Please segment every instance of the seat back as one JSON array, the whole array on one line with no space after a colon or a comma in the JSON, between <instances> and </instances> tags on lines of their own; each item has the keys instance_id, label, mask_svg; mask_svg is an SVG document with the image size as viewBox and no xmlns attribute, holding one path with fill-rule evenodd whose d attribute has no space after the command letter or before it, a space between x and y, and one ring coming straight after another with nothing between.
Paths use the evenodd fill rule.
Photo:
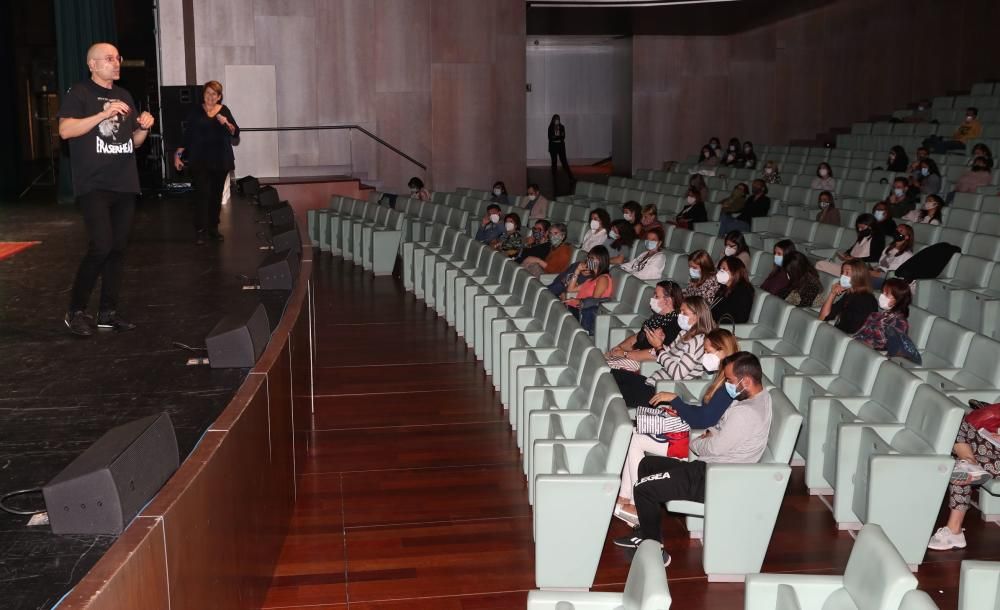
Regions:
<instances>
[{"instance_id":1,"label":"seat back","mask_svg":"<svg viewBox=\"0 0 1000 610\"><path fill-rule=\"evenodd\" d=\"M909 325L908 336L921 351L926 348L933 324L937 317L929 312L925 309L911 305L908 319Z\"/></svg>"},{"instance_id":2,"label":"seat back","mask_svg":"<svg viewBox=\"0 0 1000 610\"><path fill-rule=\"evenodd\" d=\"M904 421L912 404L915 393L921 384L921 379L910 373L900 366L890 361L883 361L880 365L872 388L870 405L875 402L892 415L891 421L900 422ZM869 409L873 409L875 405L866 406L861 407L858 414L861 419L868 421L878 421L876 413L869 413Z\"/></svg>"},{"instance_id":3,"label":"seat back","mask_svg":"<svg viewBox=\"0 0 1000 610\"><path fill-rule=\"evenodd\" d=\"M611 399L602 416L598 436L598 442L588 453L585 459L583 469L583 474L619 474L622 469L630 441L633 427L625 401L620 395Z\"/></svg>"},{"instance_id":4,"label":"seat back","mask_svg":"<svg viewBox=\"0 0 1000 610\"><path fill-rule=\"evenodd\" d=\"M802 423L803 417L780 389L774 388L769 391L771 397L772 411L769 434L766 448L760 460L761 463L775 463L786 464L790 461Z\"/></svg>"},{"instance_id":5,"label":"seat back","mask_svg":"<svg viewBox=\"0 0 1000 610\"><path fill-rule=\"evenodd\" d=\"M828 370L836 370L844 360L847 349L852 340L846 335L831 325L823 323L817 330L809 352L810 358L824 364Z\"/></svg>"},{"instance_id":6,"label":"seat back","mask_svg":"<svg viewBox=\"0 0 1000 610\"><path fill-rule=\"evenodd\" d=\"M645 610L668 609L671 605L672 601L664 568L660 542L652 540L647 540L641 543L633 558L628 574L624 590L622 607L628 609Z\"/></svg>"},{"instance_id":7,"label":"seat back","mask_svg":"<svg viewBox=\"0 0 1000 610\"><path fill-rule=\"evenodd\" d=\"M818 329L824 324L808 311L801 308L795 308L790 312L788 320L782 335L790 343L796 346L801 354L808 354Z\"/></svg>"},{"instance_id":8,"label":"seat back","mask_svg":"<svg viewBox=\"0 0 1000 610\"><path fill-rule=\"evenodd\" d=\"M868 395L871 391L878 371L882 356L860 341L851 340L847 346L845 356L840 368L839 377L843 380L849 382L861 390L862 395ZM829 388L835 393L840 392L836 382Z\"/></svg>"},{"instance_id":9,"label":"seat back","mask_svg":"<svg viewBox=\"0 0 1000 610\"><path fill-rule=\"evenodd\" d=\"M758 325L774 330L776 336L781 336L787 323L789 317L793 308L781 299L773 295L767 294L764 298L761 308L758 320Z\"/></svg>"},{"instance_id":10,"label":"seat back","mask_svg":"<svg viewBox=\"0 0 1000 610\"><path fill-rule=\"evenodd\" d=\"M965 359L974 333L945 318L939 317L934 320L923 355L925 360L925 366L958 368Z\"/></svg>"},{"instance_id":11,"label":"seat back","mask_svg":"<svg viewBox=\"0 0 1000 610\"><path fill-rule=\"evenodd\" d=\"M917 583L907 564L880 526L873 524L865 524L854 543L843 577L844 587L857 607L862 609L897 608L906 592L916 589Z\"/></svg>"},{"instance_id":12,"label":"seat back","mask_svg":"<svg viewBox=\"0 0 1000 610\"><path fill-rule=\"evenodd\" d=\"M990 388L1000 388L1000 347L1000 342L980 334L975 334L971 340L969 350L966 356L962 370L956 375L956 381L962 385L969 387L969 383L963 381L962 376L972 376L988 383ZM980 387L970 387L970 389L987 389Z\"/></svg>"},{"instance_id":13,"label":"seat back","mask_svg":"<svg viewBox=\"0 0 1000 610\"><path fill-rule=\"evenodd\" d=\"M951 399L927 384L922 384L917 390L911 407L907 415L904 429L895 434L891 442L893 449L905 454L929 454L946 455L950 454L965 411Z\"/></svg>"}]
</instances>

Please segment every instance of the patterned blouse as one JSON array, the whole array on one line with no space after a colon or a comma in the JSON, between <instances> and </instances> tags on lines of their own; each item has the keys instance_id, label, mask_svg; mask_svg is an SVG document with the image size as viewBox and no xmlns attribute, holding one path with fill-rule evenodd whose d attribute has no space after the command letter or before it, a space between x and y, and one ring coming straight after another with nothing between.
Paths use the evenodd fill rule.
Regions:
<instances>
[{"instance_id":1,"label":"patterned blouse","mask_svg":"<svg viewBox=\"0 0 1000 610\"><path fill-rule=\"evenodd\" d=\"M523 240L521 234L516 231L515 232L505 233L500 237L500 242L499 251L506 251L515 250L520 251L523 245Z\"/></svg>"},{"instance_id":2,"label":"patterned blouse","mask_svg":"<svg viewBox=\"0 0 1000 610\"><path fill-rule=\"evenodd\" d=\"M887 331L892 328L897 334L908 335L909 321L898 312L886 311L878 311L870 314L861 328L852 336L877 351L885 351L887 343Z\"/></svg>"},{"instance_id":3,"label":"patterned blouse","mask_svg":"<svg viewBox=\"0 0 1000 610\"><path fill-rule=\"evenodd\" d=\"M695 296L700 296L704 298L706 302L710 305L715 301L720 285L714 276L705 279L699 286L693 281L683 288L682 293L684 297Z\"/></svg>"}]
</instances>

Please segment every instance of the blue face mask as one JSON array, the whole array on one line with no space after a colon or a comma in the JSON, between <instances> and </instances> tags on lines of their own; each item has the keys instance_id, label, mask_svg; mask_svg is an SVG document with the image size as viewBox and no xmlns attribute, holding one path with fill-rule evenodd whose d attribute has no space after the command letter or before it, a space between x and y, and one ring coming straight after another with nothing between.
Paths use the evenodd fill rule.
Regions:
<instances>
[{"instance_id":1,"label":"blue face mask","mask_svg":"<svg viewBox=\"0 0 1000 610\"><path fill-rule=\"evenodd\" d=\"M647 250L648 250L652 251L657 249L659 242L654 240L646 240L645 245Z\"/></svg>"},{"instance_id":2,"label":"blue face mask","mask_svg":"<svg viewBox=\"0 0 1000 610\"><path fill-rule=\"evenodd\" d=\"M701 273L700 269L696 268L690 268L689 266L689 275L691 279L697 280L701 278Z\"/></svg>"},{"instance_id":3,"label":"blue face mask","mask_svg":"<svg viewBox=\"0 0 1000 610\"><path fill-rule=\"evenodd\" d=\"M734 399L738 396L740 392L738 388L738 384L733 384L727 381L725 383L725 388L730 397Z\"/></svg>"},{"instance_id":4,"label":"blue face mask","mask_svg":"<svg viewBox=\"0 0 1000 610\"><path fill-rule=\"evenodd\" d=\"M847 289L851 289L851 280L850 276L844 275L840 275L839 282L842 288Z\"/></svg>"},{"instance_id":5,"label":"blue face mask","mask_svg":"<svg viewBox=\"0 0 1000 610\"><path fill-rule=\"evenodd\" d=\"M544 238L544 233L541 231L536 230L532 232L532 235L535 241L542 241Z\"/></svg>"},{"instance_id":6,"label":"blue face mask","mask_svg":"<svg viewBox=\"0 0 1000 610\"><path fill-rule=\"evenodd\" d=\"M780 255L774 255L774 264L779 267L782 266L783 262L783 255L778 254Z\"/></svg>"},{"instance_id":7,"label":"blue face mask","mask_svg":"<svg viewBox=\"0 0 1000 610\"><path fill-rule=\"evenodd\" d=\"M925 177L929 175L929 169L925 167L922 167L920 170L920 174Z\"/></svg>"}]
</instances>

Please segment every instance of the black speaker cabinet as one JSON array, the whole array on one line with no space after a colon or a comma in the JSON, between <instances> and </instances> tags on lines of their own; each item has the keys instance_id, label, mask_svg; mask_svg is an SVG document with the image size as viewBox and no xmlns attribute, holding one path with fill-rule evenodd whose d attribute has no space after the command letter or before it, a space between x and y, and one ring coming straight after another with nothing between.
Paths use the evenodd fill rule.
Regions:
<instances>
[{"instance_id":1,"label":"black speaker cabinet","mask_svg":"<svg viewBox=\"0 0 1000 610\"><path fill-rule=\"evenodd\" d=\"M167 177L169 182L190 180L190 172L186 172L183 176L178 175L173 164L174 154L177 149L183 145L183 136L188 116L203 100L201 85L185 85L181 86L164 86L160 88L160 95L162 118L160 129L163 139L163 147L167 160Z\"/></svg>"},{"instance_id":2,"label":"black speaker cabinet","mask_svg":"<svg viewBox=\"0 0 1000 610\"><path fill-rule=\"evenodd\" d=\"M299 254L290 250L283 253L271 253L262 261L258 268L257 275L260 288L264 290L281 290L288 291L292 290L300 265Z\"/></svg>"},{"instance_id":3,"label":"black speaker cabinet","mask_svg":"<svg viewBox=\"0 0 1000 610\"><path fill-rule=\"evenodd\" d=\"M290 226L272 228L271 244L275 253L293 252L297 254L301 252L301 237L298 230L297 225L293 224Z\"/></svg>"},{"instance_id":4,"label":"black speaker cabinet","mask_svg":"<svg viewBox=\"0 0 1000 610\"><path fill-rule=\"evenodd\" d=\"M268 317L263 304L257 302L250 306L229 314L219 321L205 339L211 368L251 368L263 352L270 337L270 329Z\"/></svg>"},{"instance_id":5,"label":"black speaker cabinet","mask_svg":"<svg viewBox=\"0 0 1000 610\"><path fill-rule=\"evenodd\" d=\"M174 429L168 415L163 413L124 424L108 431L42 489L52 531L57 534L119 534L155 494L178 467L179 455Z\"/></svg>"},{"instance_id":6,"label":"black speaker cabinet","mask_svg":"<svg viewBox=\"0 0 1000 610\"><path fill-rule=\"evenodd\" d=\"M285 227L294 224L295 218L293 208L286 202L281 202L278 206L271 208L268 213L269 215L269 219L272 225Z\"/></svg>"},{"instance_id":7,"label":"black speaker cabinet","mask_svg":"<svg viewBox=\"0 0 1000 610\"><path fill-rule=\"evenodd\" d=\"M257 178L253 177L252 174L236 180L237 191L241 194L248 197L256 197L259 193L261 187Z\"/></svg>"},{"instance_id":8,"label":"black speaker cabinet","mask_svg":"<svg viewBox=\"0 0 1000 610\"><path fill-rule=\"evenodd\" d=\"M268 185L260 187L257 200L259 205L267 209L275 208L281 204L279 193L274 187Z\"/></svg>"}]
</instances>

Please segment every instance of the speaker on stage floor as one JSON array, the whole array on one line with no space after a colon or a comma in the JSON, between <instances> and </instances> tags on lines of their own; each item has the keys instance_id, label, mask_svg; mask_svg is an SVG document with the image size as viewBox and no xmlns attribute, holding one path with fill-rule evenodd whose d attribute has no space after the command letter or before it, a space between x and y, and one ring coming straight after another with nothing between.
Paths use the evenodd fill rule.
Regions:
<instances>
[{"instance_id":1,"label":"speaker on stage floor","mask_svg":"<svg viewBox=\"0 0 1000 610\"><path fill-rule=\"evenodd\" d=\"M275 226L286 226L294 224L295 220L294 211L292 207L286 202L281 202L278 206L272 207L268 213L268 218L271 224Z\"/></svg>"},{"instance_id":2,"label":"speaker on stage floor","mask_svg":"<svg viewBox=\"0 0 1000 610\"><path fill-rule=\"evenodd\" d=\"M293 220L292 224L287 226L273 226L271 232L270 243L273 249L274 253L292 252L296 254L300 253L302 248L302 241L297 224Z\"/></svg>"},{"instance_id":3,"label":"speaker on stage floor","mask_svg":"<svg viewBox=\"0 0 1000 610\"><path fill-rule=\"evenodd\" d=\"M116 427L107 432L44 487L43 494L52 532L58 534L119 534L157 492L179 466L179 454L174 430L168 414L162 413Z\"/></svg>"},{"instance_id":4,"label":"speaker on stage floor","mask_svg":"<svg viewBox=\"0 0 1000 610\"><path fill-rule=\"evenodd\" d=\"M269 210L282 204L278 191L272 186L266 185L260 187L257 197L258 204L264 209Z\"/></svg>"},{"instance_id":5,"label":"speaker on stage floor","mask_svg":"<svg viewBox=\"0 0 1000 610\"><path fill-rule=\"evenodd\" d=\"M237 190L241 195L254 198L258 196L261 187L260 186L258 179L251 175L248 175L236 181Z\"/></svg>"},{"instance_id":6,"label":"speaker on stage floor","mask_svg":"<svg viewBox=\"0 0 1000 610\"><path fill-rule=\"evenodd\" d=\"M299 269L300 261L299 253L289 250L283 253L272 252L262 261L257 270L257 276L259 285L262 290L281 290L288 291L292 290Z\"/></svg>"},{"instance_id":7,"label":"speaker on stage floor","mask_svg":"<svg viewBox=\"0 0 1000 610\"><path fill-rule=\"evenodd\" d=\"M208 352L209 363L212 368L252 368L263 351L270 337L270 329L268 316L263 304L257 302L251 307L246 307L227 315L219 321L206 338L206 345Z\"/></svg>"}]
</instances>

